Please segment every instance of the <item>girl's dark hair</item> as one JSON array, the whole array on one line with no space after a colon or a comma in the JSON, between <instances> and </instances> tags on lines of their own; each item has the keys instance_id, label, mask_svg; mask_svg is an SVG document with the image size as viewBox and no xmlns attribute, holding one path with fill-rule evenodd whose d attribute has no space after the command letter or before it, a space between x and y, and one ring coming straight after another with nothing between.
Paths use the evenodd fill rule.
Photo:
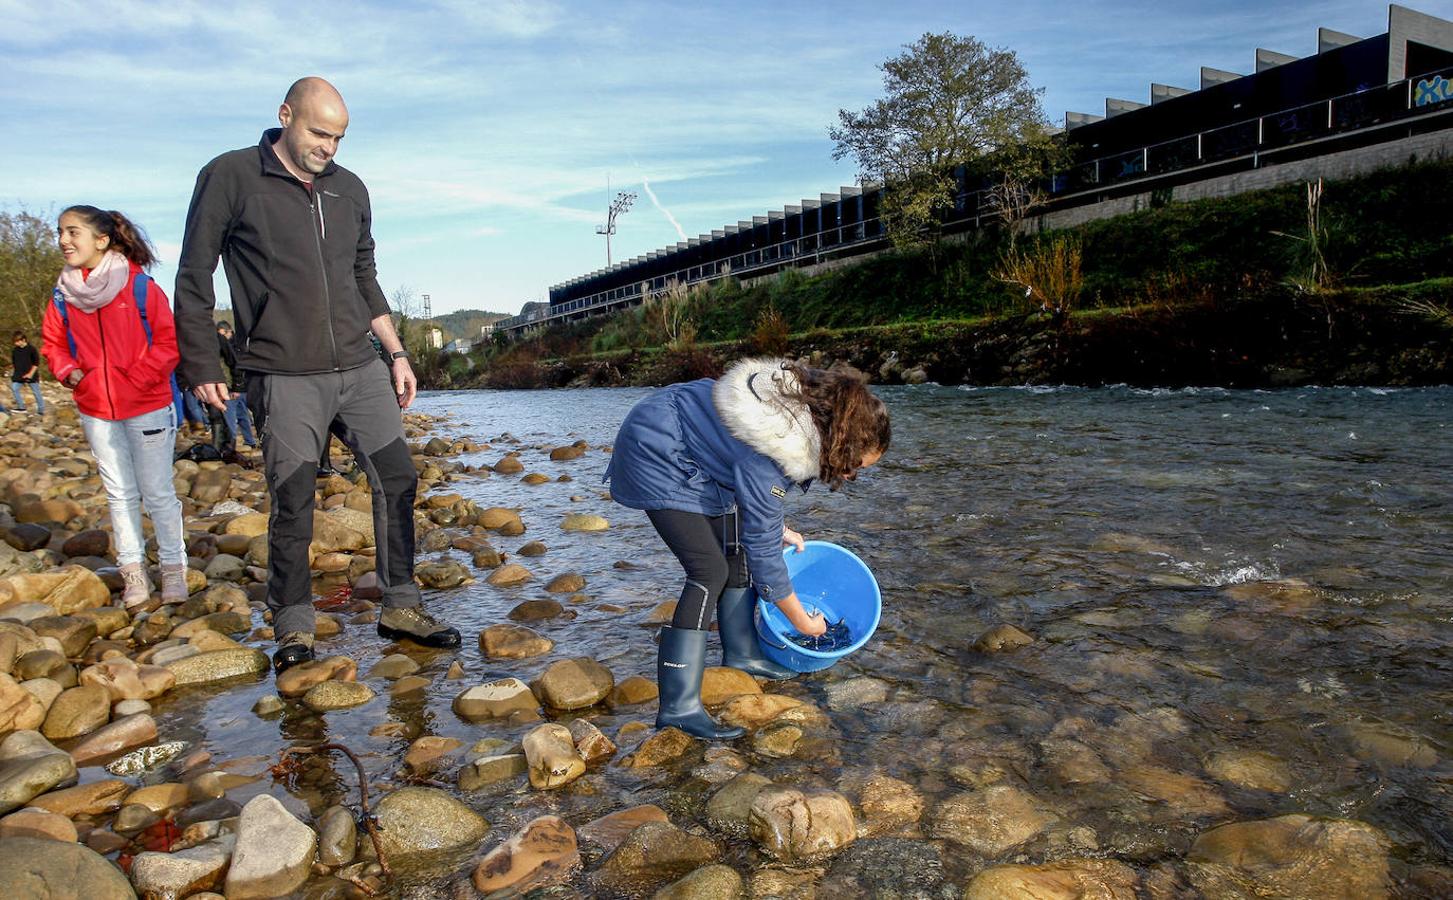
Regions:
<instances>
[{"instance_id":1,"label":"girl's dark hair","mask_svg":"<svg viewBox=\"0 0 1453 900\"><path fill-rule=\"evenodd\" d=\"M839 489L845 480L860 468L864 454L886 452L891 441L891 425L886 405L868 390L868 379L863 373L845 364L837 364L826 371L789 362L783 365L784 370L796 376L798 383L797 391L785 394L806 403L821 437L820 479L833 490Z\"/></svg>"},{"instance_id":2,"label":"girl's dark hair","mask_svg":"<svg viewBox=\"0 0 1453 900\"><path fill-rule=\"evenodd\" d=\"M110 239L111 248L121 253L129 260L143 269L148 269L158 261L154 250L142 229L133 223L117 210L107 211L89 205L73 205L62 211L61 215L73 214L81 218L95 232Z\"/></svg>"}]
</instances>

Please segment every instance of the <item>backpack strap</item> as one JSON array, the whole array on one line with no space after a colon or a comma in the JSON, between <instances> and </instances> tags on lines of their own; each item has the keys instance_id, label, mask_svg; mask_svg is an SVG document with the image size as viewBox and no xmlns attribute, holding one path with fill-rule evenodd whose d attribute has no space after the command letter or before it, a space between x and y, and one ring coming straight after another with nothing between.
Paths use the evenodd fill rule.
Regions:
<instances>
[{"instance_id":1,"label":"backpack strap","mask_svg":"<svg viewBox=\"0 0 1453 900\"><path fill-rule=\"evenodd\" d=\"M69 327L68 308L61 290L57 287L53 289L52 300L63 323L71 357L76 358L77 348Z\"/></svg>"},{"instance_id":2,"label":"backpack strap","mask_svg":"<svg viewBox=\"0 0 1453 900\"><path fill-rule=\"evenodd\" d=\"M149 292L150 277L144 273L138 273L133 280L133 294L149 347L152 343L152 333L147 312L147 296Z\"/></svg>"}]
</instances>

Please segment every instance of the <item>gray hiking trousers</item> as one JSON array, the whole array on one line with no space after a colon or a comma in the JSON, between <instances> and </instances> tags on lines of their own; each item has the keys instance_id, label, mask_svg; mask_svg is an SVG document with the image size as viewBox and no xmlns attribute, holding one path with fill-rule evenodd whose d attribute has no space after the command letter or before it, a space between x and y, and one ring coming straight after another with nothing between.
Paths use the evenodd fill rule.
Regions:
<instances>
[{"instance_id":1,"label":"gray hiking trousers","mask_svg":"<svg viewBox=\"0 0 1453 900\"><path fill-rule=\"evenodd\" d=\"M319 456L331 430L351 449L371 486L377 574L385 607L419 606L421 594L413 579L415 540L413 512L418 480L404 437L401 415L387 366L377 358L363 366L339 372L303 375L248 373L246 380L246 398L261 436L266 478L270 493L268 603L277 637L290 632L314 633L315 621L308 553L313 534L314 503Z\"/></svg>"}]
</instances>

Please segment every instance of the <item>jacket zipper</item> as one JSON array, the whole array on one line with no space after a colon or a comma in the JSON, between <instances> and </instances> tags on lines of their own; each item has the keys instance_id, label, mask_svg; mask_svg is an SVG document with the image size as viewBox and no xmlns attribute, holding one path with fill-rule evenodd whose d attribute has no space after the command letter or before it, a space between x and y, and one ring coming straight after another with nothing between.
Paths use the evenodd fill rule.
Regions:
<instances>
[{"instance_id":1,"label":"jacket zipper","mask_svg":"<svg viewBox=\"0 0 1453 900\"><path fill-rule=\"evenodd\" d=\"M340 366L332 313L331 296L326 269L326 260L322 249L321 224L321 203L317 193L322 190L315 180L309 190L310 217L313 221L313 230L325 295L325 305L333 365L333 371L339 371Z\"/></svg>"}]
</instances>

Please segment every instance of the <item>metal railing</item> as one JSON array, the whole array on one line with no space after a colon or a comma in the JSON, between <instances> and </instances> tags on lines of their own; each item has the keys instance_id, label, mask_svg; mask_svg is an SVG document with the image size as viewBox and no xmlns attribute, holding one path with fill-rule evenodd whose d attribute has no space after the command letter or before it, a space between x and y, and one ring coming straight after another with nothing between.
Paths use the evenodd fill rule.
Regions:
<instances>
[{"instance_id":1,"label":"metal railing","mask_svg":"<svg viewBox=\"0 0 1453 900\"><path fill-rule=\"evenodd\" d=\"M1055 205L1071 206L1078 195L1084 203L1095 202L1096 190L1198 167L1249 158L1253 168L1261 164L1260 157L1298 144L1401 121L1453 107L1453 66L1435 72L1283 110L1128 151L1094 158L1053 176L1042 185ZM544 313L516 316L496 323L496 331L509 331L569 318L585 311L602 311L664 292L672 283L692 285L731 275L740 276L819 261L846 248L859 252L886 239L880 217L872 217L859 222L830 226L814 232L578 298L552 306ZM960 190L945 224L975 220L993 212L987 189Z\"/></svg>"}]
</instances>

